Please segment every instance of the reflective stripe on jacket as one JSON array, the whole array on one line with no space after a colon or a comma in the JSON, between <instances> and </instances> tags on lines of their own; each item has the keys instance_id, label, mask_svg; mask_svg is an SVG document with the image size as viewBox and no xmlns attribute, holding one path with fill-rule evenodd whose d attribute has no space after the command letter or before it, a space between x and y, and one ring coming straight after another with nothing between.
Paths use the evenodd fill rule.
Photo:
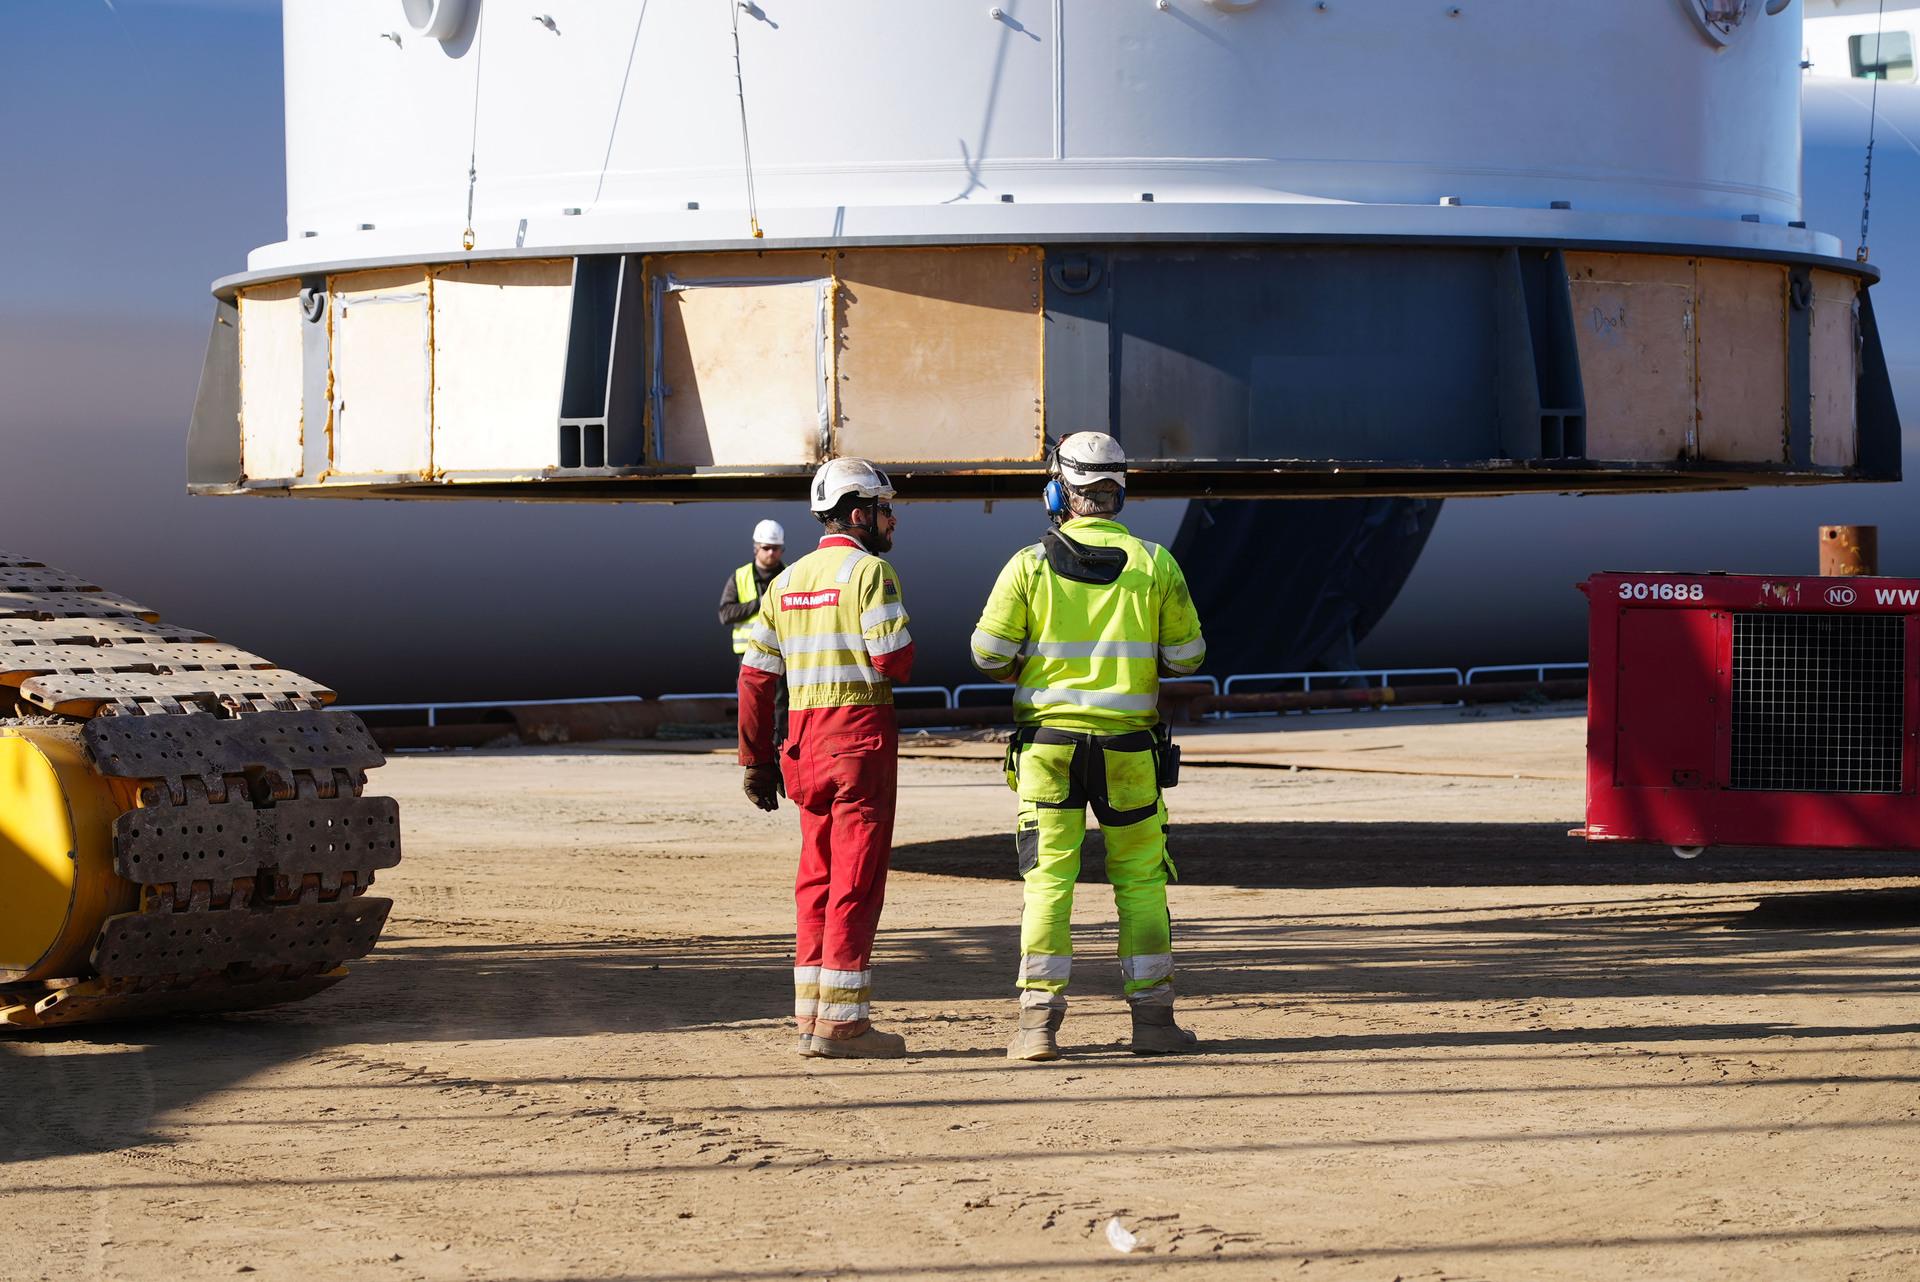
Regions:
<instances>
[{"instance_id":1,"label":"reflective stripe on jacket","mask_svg":"<svg viewBox=\"0 0 1920 1282\"><path fill-rule=\"evenodd\" d=\"M1002 569L973 635L971 648L974 665L995 679L1014 680L1016 721L1108 735L1152 727L1157 721L1159 675L1184 676L1197 671L1206 656L1201 627L1182 572L1166 548L1134 538L1118 521L1078 517L1062 524L1061 532L1082 545L1125 549L1128 560L1112 584L1083 583L1053 572L1040 543L1020 550Z\"/></svg>"},{"instance_id":2,"label":"reflective stripe on jacket","mask_svg":"<svg viewBox=\"0 0 1920 1282\"><path fill-rule=\"evenodd\" d=\"M831 537L772 581L761 600L761 612L748 627L742 665L785 675L791 708L795 711L825 707L892 704L891 683L876 670L875 660L912 646L897 573L889 563L841 537Z\"/></svg>"},{"instance_id":3,"label":"reflective stripe on jacket","mask_svg":"<svg viewBox=\"0 0 1920 1282\"><path fill-rule=\"evenodd\" d=\"M744 605L754 604L758 595L758 588L755 563L750 562L736 570L733 576L737 603ZM748 635L753 625L754 617L750 616L731 629L733 652L738 655L746 654Z\"/></svg>"}]
</instances>

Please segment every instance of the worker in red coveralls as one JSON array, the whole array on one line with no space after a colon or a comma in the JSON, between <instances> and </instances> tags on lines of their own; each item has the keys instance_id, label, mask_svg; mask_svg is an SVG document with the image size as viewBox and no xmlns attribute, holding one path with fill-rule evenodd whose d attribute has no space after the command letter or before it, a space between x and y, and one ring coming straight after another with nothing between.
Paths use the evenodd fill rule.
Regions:
<instances>
[{"instance_id":1,"label":"worker in red coveralls","mask_svg":"<svg viewBox=\"0 0 1920 1282\"><path fill-rule=\"evenodd\" d=\"M746 795L762 810L775 810L781 781L800 813L802 844L796 887L795 1011L800 1055L894 1059L905 1054L904 1037L871 1027L869 958L881 908L890 856L897 783L897 730L891 684L909 679L914 650L896 571L881 555L891 550L895 519L889 501L895 492L886 475L864 459L841 458L822 465L812 481L811 508L826 530L818 546L775 578L761 597L761 611L749 631L738 679L740 749ZM774 699L784 673L790 706L787 740L775 768Z\"/></svg>"}]
</instances>

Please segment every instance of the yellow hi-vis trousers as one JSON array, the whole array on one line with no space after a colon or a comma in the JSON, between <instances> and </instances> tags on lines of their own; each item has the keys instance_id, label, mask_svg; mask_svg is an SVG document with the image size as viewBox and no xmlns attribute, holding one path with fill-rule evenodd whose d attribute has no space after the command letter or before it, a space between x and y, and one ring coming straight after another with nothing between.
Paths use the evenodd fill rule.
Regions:
<instances>
[{"instance_id":1,"label":"yellow hi-vis trousers","mask_svg":"<svg viewBox=\"0 0 1920 1282\"><path fill-rule=\"evenodd\" d=\"M1106 871L1115 895L1123 987L1130 1003L1169 1004L1173 1001L1171 935L1165 885L1173 871L1166 848L1166 811L1159 786L1151 731L1108 736L1040 728L1022 728L1009 751L1009 782L1019 796L1015 838L1024 889L1019 986L1023 1006L1064 1006L1072 966L1071 908L1089 806L1100 823L1106 847Z\"/></svg>"}]
</instances>

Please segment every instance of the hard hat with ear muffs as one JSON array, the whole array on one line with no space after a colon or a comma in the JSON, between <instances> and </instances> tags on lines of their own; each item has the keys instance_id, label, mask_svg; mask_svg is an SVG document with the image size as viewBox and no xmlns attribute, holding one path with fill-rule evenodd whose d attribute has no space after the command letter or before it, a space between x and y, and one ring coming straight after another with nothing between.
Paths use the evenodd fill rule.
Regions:
<instances>
[{"instance_id":1,"label":"hard hat with ear muffs","mask_svg":"<svg viewBox=\"0 0 1920 1282\"><path fill-rule=\"evenodd\" d=\"M1103 481L1115 481L1120 491L1114 512L1120 511L1125 501L1127 457L1119 442L1106 433L1086 431L1070 434L1055 445L1049 460L1050 479L1043 495L1043 502L1050 516L1063 517L1069 513L1067 489L1082 488Z\"/></svg>"}]
</instances>

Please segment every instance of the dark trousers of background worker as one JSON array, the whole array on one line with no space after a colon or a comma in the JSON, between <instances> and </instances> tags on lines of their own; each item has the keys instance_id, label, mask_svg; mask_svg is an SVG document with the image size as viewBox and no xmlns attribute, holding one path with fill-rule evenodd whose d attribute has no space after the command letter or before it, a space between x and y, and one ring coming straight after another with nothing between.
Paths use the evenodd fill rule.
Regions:
<instances>
[{"instance_id":1,"label":"dark trousers of background worker","mask_svg":"<svg viewBox=\"0 0 1920 1282\"><path fill-rule=\"evenodd\" d=\"M891 848L897 785L897 723L891 705L807 710L795 715L781 758L788 796L799 811L802 839L796 886L796 1021L800 1030L827 1039L855 1038L870 1028L870 954L882 906Z\"/></svg>"}]
</instances>

